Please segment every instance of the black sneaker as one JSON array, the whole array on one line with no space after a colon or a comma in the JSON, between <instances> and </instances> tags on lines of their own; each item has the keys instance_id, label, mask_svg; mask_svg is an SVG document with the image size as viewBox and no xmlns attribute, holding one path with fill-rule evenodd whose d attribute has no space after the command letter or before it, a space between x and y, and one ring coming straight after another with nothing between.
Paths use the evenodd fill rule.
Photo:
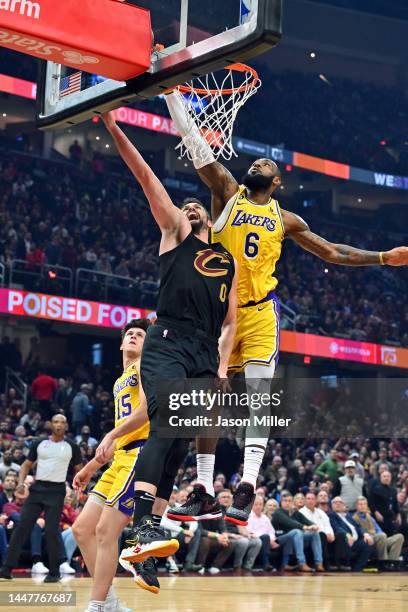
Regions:
<instances>
[{"instance_id":1,"label":"black sneaker","mask_svg":"<svg viewBox=\"0 0 408 612\"><path fill-rule=\"evenodd\" d=\"M136 566L137 577L135 579L135 583L141 588L155 594L158 594L160 590L160 585L157 576L157 559L154 557L150 557L142 563L135 564Z\"/></svg>"},{"instance_id":2,"label":"black sneaker","mask_svg":"<svg viewBox=\"0 0 408 612\"><path fill-rule=\"evenodd\" d=\"M61 579L61 575L59 574L47 574L43 582L44 583L56 583L60 581Z\"/></svg>"},{"instance_id":3,"label":"black sneaker","mask_svg":"<svg viewBox=\"0 0 408 612\"><path fill-rule=\"evenodd\" d=\"M0 580L12 580L11 570L10 568L6 566L2 566L1 568L0 566Z\"/></svg>"},{"instance_id":4,"label":"black sneaker","mask_svg":"<svg viewBox=\"0 0 408 612\"><path fill-rule=\"evenodd\" d=\"M248 483L240 483L233 496L233 504L227 509L224 519L229 522L237 525L246 526L248 522L248 518L250 514L255 498L254 487Z\"/></svg>"},{"instance_id":5,"label":"black sneaker","mask_svg":"<svg viewBox=\"0 0 408 612\"><path fill-rule=\"evenodd\" d=\"M172 520L183 521L196 521L214 519L222 517L221 507L216 499L208 494L204 486L200 484L196 484L193 489L193 490L188 496L187 500L182 506L175 508L171 508L167 513L167 517Z\"/></svg>"},{"instance_id":6,"label":"black sneaker","mask_svg":"<svg viewBox=\"0 0 408 612\"><path fill-rule=\"evenodd\" d=\"M179 541L171 537L170 532L160 527L155 527L150 515L143 517L138 527L132 530L125 542L125 548L121 551L120 559L134 563L145 561L149 556L166 557L175 553L179 548Z\"/></svg>"}]
</instances>

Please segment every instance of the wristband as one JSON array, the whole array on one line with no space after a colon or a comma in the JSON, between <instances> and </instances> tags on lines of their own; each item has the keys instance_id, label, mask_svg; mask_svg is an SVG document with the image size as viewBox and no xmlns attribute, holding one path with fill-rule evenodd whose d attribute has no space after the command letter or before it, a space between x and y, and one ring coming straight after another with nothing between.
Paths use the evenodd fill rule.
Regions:
<instances>
[{"instance_id":1,"label":"wristband","mask_svg":"<svg viewBox=\"0 0 408 612\"><path fill-rule=\"evenodd\" d=\"M384 252L379 252L379 257L380 265L385 265L384 258Z\"/></svg>"}]
</instances>

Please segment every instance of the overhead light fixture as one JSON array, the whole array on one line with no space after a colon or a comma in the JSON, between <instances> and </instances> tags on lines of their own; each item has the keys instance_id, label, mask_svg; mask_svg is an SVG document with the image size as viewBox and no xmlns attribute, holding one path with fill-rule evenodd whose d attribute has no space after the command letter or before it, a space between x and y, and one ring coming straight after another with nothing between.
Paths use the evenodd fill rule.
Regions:
<instances>
[{"instance_id":1,"label":"overhead light fixture","mask_svg":"<svg viewBox=\"0 0 408 612\"><path fill-rule=\"evenodd\" d=\"M310 54L310 58L314 59L316 58L316 54L315 52L311 52Z\"/></svg>"}]
</instances>

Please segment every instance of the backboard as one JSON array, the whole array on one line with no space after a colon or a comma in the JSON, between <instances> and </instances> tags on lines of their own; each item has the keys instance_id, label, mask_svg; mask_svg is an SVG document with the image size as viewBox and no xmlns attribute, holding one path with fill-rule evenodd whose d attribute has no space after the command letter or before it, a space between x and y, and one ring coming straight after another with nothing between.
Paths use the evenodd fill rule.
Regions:
<instances>
[{"instance_id":1,"label":"backboard","mask_svg":"<svg viewBox=\"0 0 408 612\"><path fill-rule=\"evenodd\" d=\"M70 68L51 62L44 62L40 70L37 99L37 122L40 127L63 127L81 122L101 113L137 100L156 96L168 89L198 76L224 67L228 64L247 60L269 50L279 42L281 35L281 10L282 0L158 0L127 0L130 4L149 9L156 48L152 53L150 69L144 74L126 82L115 81L92 74L92 66L83 65L88 72Z\"/></svg>"}]
</instances>

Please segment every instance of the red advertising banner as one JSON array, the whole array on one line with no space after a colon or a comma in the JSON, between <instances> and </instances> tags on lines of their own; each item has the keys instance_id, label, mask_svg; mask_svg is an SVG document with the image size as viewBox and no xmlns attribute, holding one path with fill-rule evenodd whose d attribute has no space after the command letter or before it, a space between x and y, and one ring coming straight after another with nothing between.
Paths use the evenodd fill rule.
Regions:
<instances>
[{"instance_id":1,"label":"red advertising banner","mask_svg":"<svg viewBox=\"0 0 408 612\"><path fill-rule=\"evenodd\" d=\"M116 121L133 126L171 135L178 136L178 132L174 125L173 121L167 117L154 114L127 107L121 107L114 111Z\"/></svg>"},{"instance_id":2,"label":"red advertising banner","mask_svg":"<svg viewBox=\"0 0 408 612\"><path fill-rule=\"evenodd\" d=\"M66 0L59 2L57 10L55 0L8 0L0 2L0 45L41 59L51 61L118 80L127 80L145 72L150 67L152 42L150 13L147 9L107 0L81 0L79 11L78 0Z\"/></svg>"},{"instance_id":3,"label":"red advertising banner","mask_svg":"<svg viewBox=\"0 0 408 612\"><path fill-rule=\"evenodd\" d=\"M37 84L32 82L21 79L16 78L5 75L0 75L0 91L3 92L31 99L35 99L37 91Z\"/></svg>"},{"instance_id":4,"label":"red advertising banner","mask_svg":"<svg viewBox=\"0 0 408 612\"><path fill-rule=\"evenodd\" d=\"M12 289L0 289L0 313L21 316L38 318L64 322L90 325L111 328L120 328L133 318L143 318L151 315L152 311L132 307L108 304L59 296L54 296Z\"/></svg>"},{"instance_id":5,"label":"red advertising banner","mask_svg":"<svg viewBox=\"0 0 408 612\"><path fill-rule=\"evenodd\" d=\"M133 318L155 317L155 313L149 310L133 307L108 304L60 296L54 296L12 289L0 289L0 314L29 317L109 328L119 329ZM408 349L394 347L331 337L327 337L283 330L281 334L280 351L318 357L376 365L390 366L408 369Z\"/></svg>"}]
</instances>

